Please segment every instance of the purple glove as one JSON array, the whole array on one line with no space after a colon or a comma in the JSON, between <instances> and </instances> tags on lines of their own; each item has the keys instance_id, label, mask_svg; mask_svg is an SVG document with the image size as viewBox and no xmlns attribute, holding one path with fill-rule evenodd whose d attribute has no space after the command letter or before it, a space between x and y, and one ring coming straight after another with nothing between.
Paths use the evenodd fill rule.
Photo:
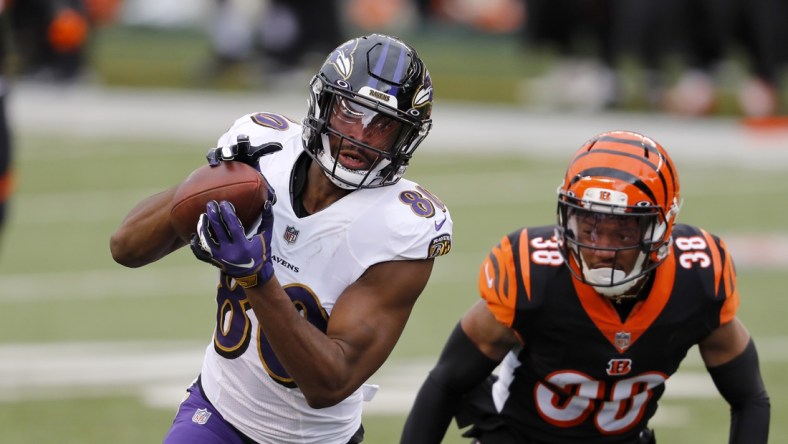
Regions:
<instances>
[{"instance_id":1,"label":"purple glove","mask_svg":"<svg viewBox=\"0 0 788 444\"><path fill-rule=\"evenodd\" d=\"M220 202L212 201L206 205L206 213L201 214L197 227L197 233L192 235L190 246L196 258L220 268L223 272L232 277L245 289L267 282L274 274L270 251L271 234L273 223L273 198L269 198L264 207L260 229L253 237L247 239L244 228L236 214L232 204L227 201ZM270 196L275 195L270 191Z\"/></svg>"},{"instance_id":2,"label":"purple glove","mask_svg":"<svg viewBox=\"0 0 788 444\"><path fill-rule=\"evenodd\" d=\"M282 145L278 143L274 142L252 147L248 135L237 135L237 143L232 145L210 149L206 156L209 164L212 167L218 166L220 162L232 160L245 163L259 170L258 161L260 157L282 150Z\"/></svg>"}]
</instances>

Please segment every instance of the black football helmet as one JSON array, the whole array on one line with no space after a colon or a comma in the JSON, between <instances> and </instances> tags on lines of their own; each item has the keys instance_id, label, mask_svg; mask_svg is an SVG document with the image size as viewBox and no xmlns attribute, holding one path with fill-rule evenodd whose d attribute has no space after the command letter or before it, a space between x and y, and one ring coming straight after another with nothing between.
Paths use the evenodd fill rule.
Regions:
<instances>
[{"instance_id":1,"label":"black football helmet","mask_svg":"<svg viewBox=\"0 0 788 444\"><path fill-rule=\"evenodd\" d=\"M414 49L397 38L379 34L372 34L350 40L337 47L327 58L319 71L310 82L309 110L303 126L303 140L306 151L321 167L333 183L344 189L372 188L395 184L403 175L413 153L432 128L431 114L433 98L432 81L425 65Z\"/></svg>"}]
</instances>

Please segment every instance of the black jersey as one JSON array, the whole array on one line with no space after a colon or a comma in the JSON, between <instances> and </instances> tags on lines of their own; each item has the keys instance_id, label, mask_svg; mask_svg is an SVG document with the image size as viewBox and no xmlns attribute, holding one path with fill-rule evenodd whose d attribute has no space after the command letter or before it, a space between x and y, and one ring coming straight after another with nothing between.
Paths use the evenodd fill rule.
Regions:
<instances>
[{"instance_id":1,"label":"black jersey","mask_svg":"<svg viewBox=\"0 0 788 444\"><path fill-rule=\"evenodd\" d=\"M614 443L633 441L654 414L668 378L676 371L688 350L720 325L733 319L738 305L735 269L724 242L702 229L686 225L675 225L672 252L656 270L651 284L623 322L611 300L596 293L593 288L575 280L559 254L552 227L527 228L508 234L491 252L480 268L479 291L498 321L514 330L524 344L504 358L493 392L496 407L504 421L525 436L540 442L559 443L593 442Z\"/></svg>"}]
</instances>

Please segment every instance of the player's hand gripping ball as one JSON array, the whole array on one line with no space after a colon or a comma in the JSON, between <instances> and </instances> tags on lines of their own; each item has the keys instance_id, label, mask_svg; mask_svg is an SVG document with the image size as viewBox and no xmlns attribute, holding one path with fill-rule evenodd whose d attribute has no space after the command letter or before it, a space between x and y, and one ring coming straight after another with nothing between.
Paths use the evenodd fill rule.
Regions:
<instances>
[{"instance_id":1,"label":"player's hand gripping ball","mask_svg":"<svg viewBox=\"0 0 788 444\"><path fill-rule=\"evenodd\" d=\"M222 162L215 166L205 165L193 171L177 189L173 198L173 204L170 216L171 224L181 239L189 243L192 234L197 232L197 225L200 215L206 212L206 204L211 201L228 201L234 206L235 212L244 228L248 230L255 228L263 212L264 206L269 197L269 190L266 180L255 168L240 162Z\"/></svg>"},{"instance_id":2,"label":"player's hand gripping ball","mask_svg":"<svg viewBox=\"0 0 788 444\"><path fill-rule=\"evenodd\" d=\"M232 205L226 201L211 201L206 206L206 212L200 216L197 228L197 234L193 235L190 242L191 249L197 258L218 267L226 274L235 278L236 282L244 288L249 288L268 282L274 274L270 248L273 219L272 202L267 202L264 207L261 224L256 234L248 239Z\"/></svg>"}]
</instances>

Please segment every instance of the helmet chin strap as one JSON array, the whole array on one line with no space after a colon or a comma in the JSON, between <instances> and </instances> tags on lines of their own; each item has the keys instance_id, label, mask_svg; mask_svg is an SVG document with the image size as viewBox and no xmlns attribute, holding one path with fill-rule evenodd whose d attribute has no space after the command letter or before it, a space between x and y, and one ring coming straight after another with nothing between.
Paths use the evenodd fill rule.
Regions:
<instances>
[{"instance_id":1,"label":"helmet chin strap","mask_svg":"<svg viewBox=\"0 0 788 444\"><path fill-rule=\"evenodd\" d=\"M343 189L354 190L366 179L372 184L378 178L380 171L391 162L386 159L381 159L368 175L369 170L350 170L342 166L341 163L330 154L329 134L321 133L320 138L323 147L318 155L318 159L324 167L324 172L329 179L337 186Z\"/></svg>"},{"instance_id":2,"label":"helmet chin strap","mask_svg":"<svg viewBox=\"0 0 788 444\"><path fill-rule=\"evenodd\" d=\"M629 274L625 274L624 271L611 268L603 268L589 269L584 261L582 264L582 272L586 282L594 288L596 292L606 297L616 300L626 297L626 292L630 290L643 279L633 279L626 281L627 278L639 274L646 256L641 252L638 257L636 265ZM619 284L614 284L617 282L622 282Z\"/></svg>"}]
</instances>

